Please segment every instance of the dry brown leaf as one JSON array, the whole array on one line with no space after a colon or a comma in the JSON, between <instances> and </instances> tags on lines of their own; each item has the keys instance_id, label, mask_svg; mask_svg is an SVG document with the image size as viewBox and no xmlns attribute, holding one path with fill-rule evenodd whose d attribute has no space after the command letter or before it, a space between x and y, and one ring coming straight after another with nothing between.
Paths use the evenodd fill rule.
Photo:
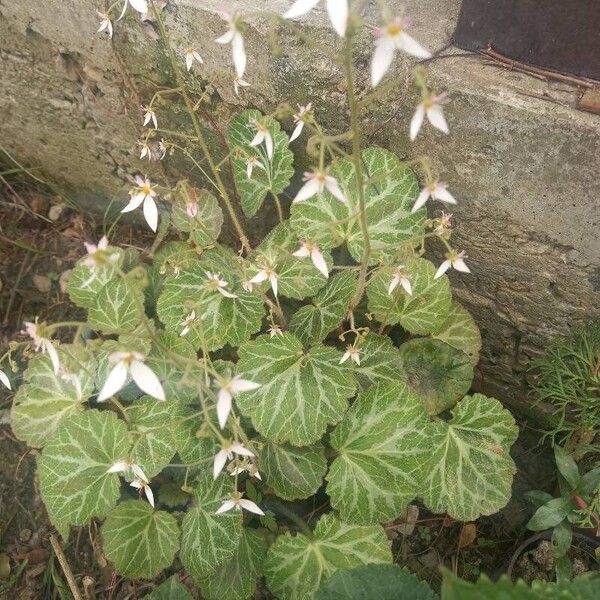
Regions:
<instances>
[{"instance_id":1,"label":"dry brown leaf","mask_svg":"<svg viewBox=\"0 0 600 600\"><path fill-rule=\"evenodd\" d=\"M458 545L459 549L461 549L469 546L475 541L476 537L476 527L475 523L465 523L462 528L460 533Z\"/></svg>"}]
</instances>

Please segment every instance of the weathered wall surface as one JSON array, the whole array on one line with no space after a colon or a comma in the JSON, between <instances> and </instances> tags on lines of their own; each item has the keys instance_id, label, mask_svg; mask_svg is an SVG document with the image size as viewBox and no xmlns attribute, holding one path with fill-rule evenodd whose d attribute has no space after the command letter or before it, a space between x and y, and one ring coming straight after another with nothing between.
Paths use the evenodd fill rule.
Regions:
<instances>
[{"instance_id":1,"label":"weathered wall surface","mask_svg":"<svg viewBox=\"0 0 600 600\"><path fill-rule=\"evenodd\" d=\"M575 90L483 64L479 58L459 56L434 60L430 65L431 78L439 90L447 90L452 100L446 111L453 135L444 138L427 128L411 150L406 131L415 98L394 93L373 105L374 112L363 122L366 140L391 148L403 157L416 152L430 154L437 169L461 201L455 212L461 246L467 249L473 276L454 277L458 298L470 308L483 332L484 348L476 386L523 408L524 370L530 357L538 352L545 338L593 314L600 315L600 117L574 110ZM99 24L95 10L104 6L103 0L0 0L0 145L68 191L76 200L103 210L107 201L125 202L128 176L138 171L164 177L163 165L140 163L136 143L140 130L140 106L168 77L151 24L140 25L133 17L118 25L113 44L95 32ZM249 63L246 77L252 85L239 100L233 93L228 49L211 42L225 30L217 11L233 4L222 0L170 0L165 13L181 47L194 43L206 61L198 73L214 83L213 101L216 118L223 123L231 111L247 104L268 111L282 101L312 103L333 130L342 131L347 121L339 66L330 60L337 41L322 11L302 20L303 27L316 28L325 52L284 37L280 54L273 59L268 45L273 21L257 13L268 9L281 15L289 0L237 0L232 7L250 13L247 40ZM445 46L453 30L460 4L458 0L437 0L426 3L413 0L404 2L415 21L414 35L433 50ZM370 41L366 39L357 59L362 89L367 90ZM403 81L407 75L406 62L397 61L393 75Z\"/></svg>"}]
</instances>

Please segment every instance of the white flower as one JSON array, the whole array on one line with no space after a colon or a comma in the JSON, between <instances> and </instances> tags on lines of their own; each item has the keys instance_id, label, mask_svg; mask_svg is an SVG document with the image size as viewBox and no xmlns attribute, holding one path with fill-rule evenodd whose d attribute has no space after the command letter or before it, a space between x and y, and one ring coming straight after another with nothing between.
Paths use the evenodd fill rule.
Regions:
<instances>
[{"instance_id":1,"label":"white flower","mask_svg":"<svg viewBox=\"0 0 600 600\"><path fill-rule=\"evenodd\" d=\"M389 21L386 25L375 30L376 39L374 52L372 61L371 76L373 86L378 85L390 66L396 50L402 50L416 57L424 59L432 57L430 52L421 45L404 31L410 24L410 19L405 18L395 17Z\"/></svg>"},{"instance_id":2,"label":"white flower","mask_svg":"<svg viewBox=\"0 0 600 600\"><path fill-rule=\"evenodd\" d=\"M235 15L230 15L224 12L221 16L228 22L229 30L214 41L220 44L231 44L233 60L238 80L242 80L246 67L247 58L244 47L244 41L242 35L239 21Z\"/></svg>"},{"instance_id":3,"label":"white flower","mask_svg":"<svg viewBox=\"0 0 600 600\"><path fill-rule=\"evenodd\" d=\"M330 21L340 37L344 37L347 29L349 11L348 0L326 0L326 5ZM320 0L297 0L284 15L284 18L294 18L306 14L318 4Z\"/></svg>"},{"instance_id":4,"label":"white flower","mask_svg":"<svg viewBox=\"0 0 600 600\"><path fill-rule=\"evenodd\" d=\"M159 159L162 160L164 159L167 153L167 147L163 138L162 137L158 144L159 152Z\"/></svg>"},{"instance_id":5,"label":"white flower","mask_svg":"<svg viewBox=\"0 0 600 600\"><path fill-rule=\"evenodd\" d=\"M11 383L8 377L4 371L0 370L0 381L7 389L12 390Z\"/></svg>"},{"instance_id":6,"label":"white flower","mask_svg":"<svg viewBox=\"0 0 600 600\"><path fill-rule=\"evenodd\" d=\"M142 160L146 157L149 161L152 158L151 151L147 143L142 143L141 147L140 158Z\"/></svg>"},{"instance_id":7,"label":"white flower","mask_svg":"<svg viewBox=\"0 0 600 600\"><path fill-rule=\"evenodd\" d=\"M215 480L221 472L228 460L232 460L234 453L240 456L252 457L256 456L251 451L244 447L240 442L229 441L224 443L221 450L214 456L213 471L213 476Z\"/></svg>"},{"instance_id":8,"label":"white flower","mask_svg":"<svg viewBox=\"0 0 600 600\"><path fill-rule=\"evenodd\" d=\"M196 319L196 315L195 310L192 310L189 315L188 315L181 324L182 326L183 324L183 328L180 334L180 338L188 334L190 330L192 324L195 320Z\"/></svg>"},{"instance_id":9,"label":"white flower","mask_svg":"<svg viewBox=\"0 0 600 600\"><path fill-rule=\"evenodd\" d=\"M139 479L134 479L130 484L130 486L135 488L141 491L145 494L148 501L150 505L154 508L155 506L154 496L152 491L148 483L143 481Z\"/></svg>"},{"instance_id":10,"label":"white flower","mask_svg":"<svg viewBox=\"0 0 600 600\"><path fill-rule=\"evenodd\" d=\"M264 142L269 160L273 157L273 139L267 126L254 118L249 121L249 126L256 128L257 132L255 136L249 144L250 146L255 147Z\"/></svg>"},{"instance_id":11,"label":"white flower","mask_svg":"<svg viewBox=\"0 0 600 600\"><path fill-rule=\"evenodd\" d=\"M191 71L194 61L198 62L199 64L203 64L203 60L199 53L198 53L194 47L190 47L185 50L185 60L187 71Z\"/></svg>"},{"instance_id":12,"label":"white flower","mask_svg":"<svg viewBox=\"0 0 600 600\"><path fill-rule=\"evenodd\" d=\"M83 288L87 287L95 278L99 268L106 266L112 266L118 262L119 257L118 253L110 253L106 251L109 243L107 237L103 236L100 240L97 245L84 242L87 254L82 260L82 263L90 270L91 274L90 278L85 281L81 286Z\"/></svg>"},{"instance_id":13,"label":"white flower","mask_svg":"<svg viewBox=\"0 0 600 600\"><path fill-rule=\"evenodd\" d=\"M270 281L274 296L277 297L278 293L278 276L272 268L264 268L255 275L254 277L250 279L248 283L253 284L258 284L264 282L268 280Z\"/></svg>"},{"instance_id":14,"label":"white flower","mask_svg":"<svg viewBox=\"0 0 600 600\"><path fill-rule=\"evenodd\" d=\"M145 357L141 353L135 352L114 352L109 357L109 361L116 364L109 373L105 382L98 396L97 401L101 402L106 400L123 388L127 380L128 373L130 374L133 380L140 389L147 394L159 400L165 400L165 394L162 386L158 378L150 368L144 364Z\"/></svg>"},{"instance_id":15,"label":"white flower","mask_svg":"<svg viewBox=\"0 0 600 600\"><path fill-rule=\"evenodd\" d=\"M240 86L241 87L250 87L251 84L241 78L236 76L234 80L234 90L235 94L239 97Z\"/></svg>"},{"instance_id":16,"label":"white flower","mask_svg":"<svg viewBox=\"0 0 600 600\"><path fill-rule=\"evenodd\" d=\"M446 259L439 267L434 277L435 280L440 277L452 267L454 269L461 272L470 273L470 270L464 261L466 255L464 251L457 253L456 251L452 251L446 255Z\"/></svg>"},{"instance_id":17,"label":"white flower","mask_svg":"<svg viewBox=\"0 0 600 600\"><path fill-rule=\"evenodd\" d=\"M233 476L239 475L246 472L252 477L262 480L261 476L256 465L243 461L240 465L232 469L230 474Z\"/></svg>"},{"instance_id":18,"label":"white flower","mask_svg":"<svg viewBox=\"0 0 600 600\"><path fill-rule=\"evenodd\" d=\"M146 220L151 229L156 232L158 224L158 210L154 199L157 195L154 187L148 179L144 179L136 175L135 180L137 187L129 191L131 197L129 203L120 211L123 213L130 212L136 209L143 203L143 213Z\"/></svg>"},{"instance_id":19,"label":"white flower","mask_svg":"<svg viewBox=\"0 0 600 600\"><path fill-rule=\"evenodd\" d=\"M457 205L457 201L447 189L447 184L438 182L433 182L424 187L421 191L411 211L413 213L420 209L430 197L434 200L438 200L445 203Z\"/></svg>"},{"instance_id":20,"label":"white flower","mask_svg":"<svg viewBox=\"0 0 600 600\"><path fill-rule=\"evenodd\" d=\"M155 129L159 128L158 127L156 113L148 107L142 106L142 110L145 110L144 116L143 125L148 126L151 121Z\"/></svg>"},{"instance_id":21,"label":"white flower","mask_svg":"<svg viewBox=\"0 0 600 600\"><path fill-rule=\"evenodd\" d=\"M125 0L121 15L117 20L121 20L125 14L126 11L129 4L138 12L143 16L147 14L148 10L148 5L147 0Z\"/></svg>"},{"instance_id":22,"label":"white flower","mask_svg":"<svg viewBox=\"0 0 600 600\"><path fill-rule=\"evenodd\" d=\"M305 106L298 105L299 113L294 114L293 118L296 125L294 130L292 134L289 139L290 143L300 136L303 129L305 123L306 115L311 113L312 107L312 103L309 103Z\"/></svg>"},{"instance_id":23,"label":"white flower","mask_svg":"<svg viewBox=\"0 0 600 600\"><path fill-rule=\"evenodd\" d=\"M186 213L188 217L192 218L192 219L196 217L198 213L198 203L195 199L191 199L187 201L186 206Z\"/></svg>"},{"instance_id":24,"label":"white flower","mask_svg":"<svg viewBox=\"0 0 600 600\"><path fill-rule=\"evenodd\" d=\"M224 297L231 298L237 298L238 296L224 289L228 284L227 282L222 279L218 273L212 273L205 270L205 274L208 280L210 289L215 290L222 294Z\"/></svg>"},{"instance_id":25,"label":"white flower","mask_svg":"<svg viewBox=\"0 0 600 600\"><path fill-rule=\"evenodd\" d=\"M338 364L344 364L349 358L353 361L358 365L360 365L360 350L352 346L347 346L346 351L340 360Z\"/></svg>"},{"instance_id":26,"label":"white flower","mask_svg":"<svg viewBox=\"0 0 600 600\"><path fill-rule=\"evenodd\" d=\"M250 512L263 516L265 513L253 502L247 499L242 498L242 493L236 492L231 495L229 500L224 501L215 514L220 514L233 509L240 511L244 509Z\"/></svg>"},{"instance_id":27,"label":"white flower","mask_svg":"<svg viewBox=\"0 0 600 600\"><path fill-rule=\"evenodd\" d=\"M57 351L50 339L39 335L40 326L38 323L38 318L37 316L33 322L24 322L25 330L21 333L28 335L32 340L34 344L34 348L36 352L40 352L48 354L53 367L54 374L58 375L60 366L60 363Z\"/></svg>"},{"instance_id":28,"label":"white flower","mask_svg":"<svg viewBox=\"0 0 600 600\"><path fill-rule=\"evenodd\" d=\"M114 463L106 472L109 473L124 473L129 471L130 469L134 476L134 477L148 484L148 479L139 465L123 460L121 460Z\"/></svg>"},{"instance_id":29,"label":"white flower","mask_svg":"<svg viewBox=\"0 0 600 600\"><path fill-rule=\"evenodd\" d=\"M433 95L422 102L418 104L410 124L410 138L412 142L417 136L420 130L426 115L431 125L446 134L450 133L448 127L443 111L442 104L446 98L445 94L437 95Z\"/></svg>"},{"instance_id":30,"label":"white flower","mask_svg":"<svg viewBox=\"0 0 600 600\"><path fill-rule=\"evenodd\" d=\"M266 171L265 167L259 159L255 156L252 156L247 159L247 166L246 171L248 179L251 179L254 167L257 167Z\"/></svg>"},{"instance_id":31,"label":"white flower","mask_svg":"<svg viewBox=\"0 0 600 600\"><path fill-rule=\"evenodd\" d=\"M441 216L438 220L436 220L437 224L434 230L435 234L441 235L452 228L451 220L453 215L452 213L446 213L442 211Z\"/></svg>"},{"instance_id":32,"label":"white flower","mask_svg":"<svg viewBox=\"0 0 600 600\"><path fill-rule=\"evenodd\" d=\"M329 275L328 267L318 245L310 242L302 242L300 249L294 252L292 255L300 258L310 257L314 265L327 279Z\"/></svg>"},{"instance_id":33,"label":"white flower","mask_svg":"<svg viewBox=\"0 0 600 600\"><path fill-rule=\"evenodd\" d=\"M391 295L398 285L399 283L408 295L412 295L412 287L410 282L406 274L405 266L401 265L395 268L393 276L388 289L388 293Z\"/></svg>"},{"instance_id":34,"label":"white flower","mask_svg":"<svg viewBox=\"0 0 600 600\"><path fill-rule=\"evenodd\" d=\"M113 27L112 22L109 16L105 13L99 12L101 11L96 11L98 15L101 19L100 27L98 28L97 33L100 33L106 30L110 39L112 39L113 35Z\"/></svg>"},{"instance_id":35,"label":"white flower","mask_svg":"<svg viewBox=\"0 0 600 600\"><path fill-rule=\"evenodd\" d=\"M250 281L246 281L242 283L242 286L244 290L251 293L253 290L253 283L250 282Z\"/></svg>"},{"instance_id":36,"label":"white flower","mask_svg":"<svg viewBox=\"0 0 600 600\"><path fill-rule=\"evenodd\" d=\"M251 381L243 379L239 376L235 376L229 381L225 382L220 386L217 397L216 409L220 428L224 428L232 407L232 398L241 392L255 390L261 385Z\"/></svg>"},{"instance_id":37,"label":"white flower","mask_svg":"<svg viewBox=\"0 0 600 600\"><path fill-rule=\"evenodd\" d=\"M268 329L271 338L276 337L283 337L284 335L283 331L282 330L279 326L275 325L271 327Z\"/></svg>"},{"instance_id":38,"label":"white flower","mask_svg":"<svg viewBox=\"0 0 600 600\"><path fill-rule=\"evenodd\" d=\"M294 198L293 203L304 201L312 197L317 194L321 194L326 189L339 201L346 204L347 200L342 191L336 179L324 171L316 170L312 172L304 172L304 179L305 182Z\"/></svg>"}]
</instances>

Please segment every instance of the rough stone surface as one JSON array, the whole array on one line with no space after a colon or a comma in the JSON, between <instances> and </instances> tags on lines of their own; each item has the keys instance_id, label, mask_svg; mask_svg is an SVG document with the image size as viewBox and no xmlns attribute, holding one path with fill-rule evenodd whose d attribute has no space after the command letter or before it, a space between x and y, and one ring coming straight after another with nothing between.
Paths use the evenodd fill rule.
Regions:
<instances>
[{"instance_id":1,"label":"rough stone surface","mask_svg":"<svg viewBox=\"0 0 600 600\"><path fill-rule=\"evenodd\" d=\"M473 275L454 277L457 297L471 309L483 333L484 348L475 386L525 410L525 372L529 359L540 351L545 339L592 315L600 315L600 183L600 117L577 110L578 90L509 71L449 47L444 57L430 62L428 76L436 89L448 91L451 101L446 111L453 135L447 137L426 128L412 149L406 133L416 94L412 89L406 94L403 82L409 80L408 61L398 58L393 70L396 85L374 102L362 128L365 140L388 147L403 157L426 153L461 202L455 211L459 244L467 250ZM0 0L0 145L29 166L35 166L74 201L102 213L109 202L122 206L130 175L140 170L168 181L189 170L186 161L172 159L165 165L140 163L136 143L141 130L141 107L161 85L169 85L169 73L151 24L141 24L133 14L118 25L113 43L96 32L102 0ZM195 72L212 82L211 107L215 120L223 125L232 111L248 105L270 112L283 100L293 104L312 100L320 117L334 131L343 131L348 123L340 66L331 60L337 41L322 10L298 21L301 30L316 34L316 47L286 35L275 19L258 14L265 10L281 15L289 0L237 0L232 8L248 13L247 47L249 58L247 78L252 84L239 100L233 93L229 50L212 42L225 28L217 12L233 3L214 0L170 0L165 12L179 47L195 43L206 64ZM414 0L403 2L414 17L414 35L433 50L443 48L451 38L459 8L460 0L437 0L425 3ZM366 37L356 56L361 96L368 90L368 66L372 42ZM187 123L183 114L160 107L161 119L170 126ZM376 17L371 8L363 17L374 24ZM275 44L275 57L268 47Z\"/></svg>"}]
</instances>

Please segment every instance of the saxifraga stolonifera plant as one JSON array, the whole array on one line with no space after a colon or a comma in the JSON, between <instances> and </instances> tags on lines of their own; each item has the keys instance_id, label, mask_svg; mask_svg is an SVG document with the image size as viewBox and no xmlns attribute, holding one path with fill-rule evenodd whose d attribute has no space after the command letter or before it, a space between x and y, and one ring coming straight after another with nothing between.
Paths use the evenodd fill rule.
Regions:
<instances>
[{"instance_id":1,"label":"saxifraga stolonifera plant","mask_svg":"<svg viewBox=\"0 0 600 600\"><path fill-rule=\"evenodd\" d=\"M13 344L4 359L15 371L18 352L32 355L14 400L11 425L17 437L39 451L38 470L41 493L51 521L66 540L71 526L100 520L103 552L123 577L152 579L172 565L176 556L207 598L247 598L262 575L277 598L308 598L337 570L372 563L392 563L390 545L381 524L400 516L416 497L431 510L465 521L496 512L508 502L515 466L508 452L518 433L514 420L496 399L468 393L480 347L479 331L467 311L453 300L446 270L469 271L463 255L451 246L450 214L428 220L423 204L429 199L455 204L445 185L435 179L425 159L412 162L426 175L421 192L414 172L387 149L361 147L360 104L356 96L353 41L361 27L360 2L328 1L329 15L338 35L347 88L350 130L341 134L328 133L310 102L295 114L291 139L274 118L249 109L233 117L227 131L228 155L243 213L252 218L268 196L278 208L280 223L253 248L235 208L236 196L223 178L223 163L212 155L197 109L203 102L186 87L187 71L203 67L198 50L175 48L162 12L146 0L117 1L102 18L101 30L112 36L114 18L128 7L153 19L173 75L172 102L181 101L188 114L191 133L182 132L195 147L206 189L197 189L185 180L168 190L138 176L123 212L142 209L147 222L160 236L151 252L142 254L112 246L106 238L88 248L69 280L72 303L88 311L86 322L26 323L29 340ZM379 85L398 50L424 59L430 54L406 32L408 21L383 11L372 62L372 85ZM160 160L179 147L160 126L154 102L163 89L145 106L142 158ZM425 120L447 134L440 96L430 93L420 67L415 79L423 95L408 130L414 140ZM315 162L286 215L279 199L294 174L291 141L298 144L304 135ZM231 45L237 93L247 86L242 17L227 16L228 30L217 42ZM322 487L329 500L316 523L306 524L296 501L313 497ZM438 268L422 255L429 238L447 247L447 257ZM238 236L239 252L218 243L226 212ZM279 21L283 28L316 5L316 1L298 0ZM392 328L404 331L407 340L398 348L387 334ZM75 328L72 343L58 342L65 337L67 328Z\"/></svg>"}]
</instances>

